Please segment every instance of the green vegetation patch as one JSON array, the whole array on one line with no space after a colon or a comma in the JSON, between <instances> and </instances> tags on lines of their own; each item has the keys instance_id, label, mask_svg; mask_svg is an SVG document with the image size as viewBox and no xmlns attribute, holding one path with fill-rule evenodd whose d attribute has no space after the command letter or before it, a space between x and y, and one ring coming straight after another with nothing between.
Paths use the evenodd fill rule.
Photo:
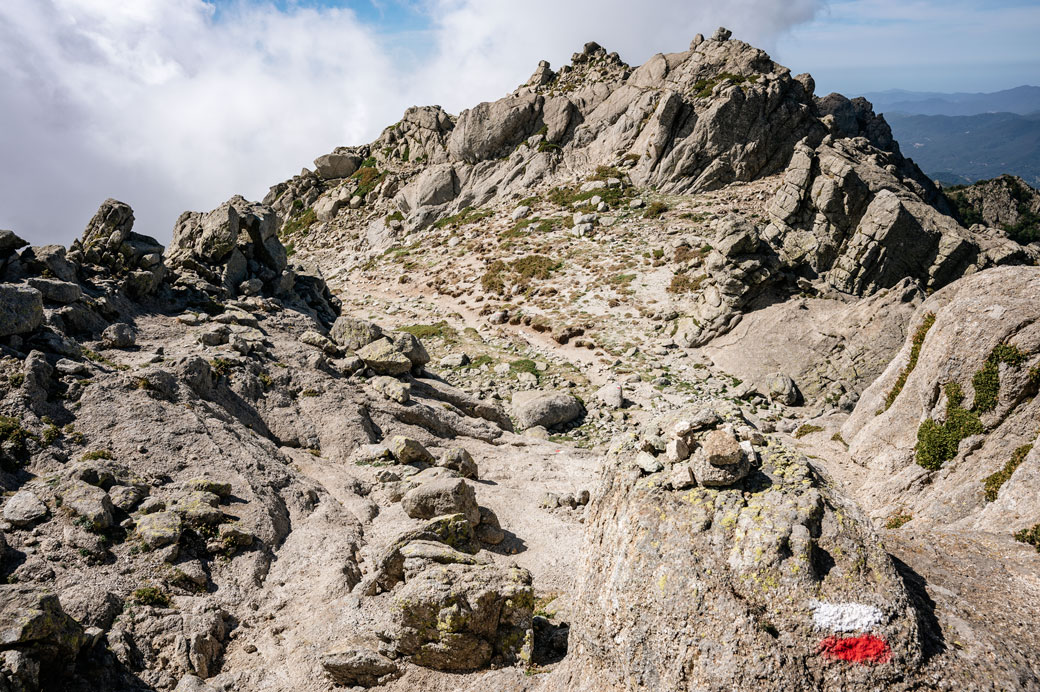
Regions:
<instances>
[{"instance_id":1,"label":"green vegetation patch","mask_svg":"<svg viewBox=\"0 0 1040 692\"><path fill-rule=\"evenodd\" d=\"M538 378L540 374L534 361L529 359L521 359L510 362L510 371L517 373L529 373Z\"/></svg>"},{"instance_id":2,"label":"green vegetation patch","mask_svg":"<svg viewBox=\"0 0 1040 692\"><path fill-rule=\"evenodd\" d=\"M466 207L458 213L454 215L442 218L433 224L435 228L439 229L448 228L456 228L481 221L495 214L490 210L482 209L470 207Z\"/></svg>"},{"instance_id":3,"label":"green vegetation patch","mask_svg":"<svg viewBox=\"0 0 1040 692\"><path fill-rule=\"evenodd\" d=\"M673 277L669 285L666 290L670 293L677 294L691 293L700 289L703 283L708 277L704 275L691 276L685 273L676 273Z\"/></svg>"},{"instance_id":4,"label":"green vegetation patch","mask_svg":"<svg viewBox=\"0 0 1040 692\"><path fill-rule=\"evenodd\" d=\"M987 412L995 409L999 398L999 364L1004 363L1014 367L1020 366L1026 357L1018 348L1012 345L1000 344L994 348L983 367L973 377L972 382L975 392L973 409L982 412Z\"/></svg>"},{"instance_id":5,"label":"green vegetation patch","mask_svg":"<svg viewBox=\"0 0 1040 692\"><path fill-rule=\"evenodd\" d=\"M115 458L112 452L107 449L102 449L98 450L94 450L86 453L81 457L81 461L102 460L114 460Z\"/></svg>"},{"instance_id":6,"label":"green vegetation patch","mask_svg":"<svg viewBox=\"0 0 1040 692\"><path fill-rule=\"evenodd\" d=\"M1014 534L1014 538L1018 541L1034 546L1040 553L1040 523L1030 528L1019 531Z\"/></svg>"},{"instance_id":7,"label":"green vegetation patch","mask_svg":"<svg viewBox=\"0 0 1040 692\"><path fill-rule=\"evenodd\" d=\"M376 166L376 161L374 157L370 157L361 163L361 165L351 178L357 181L358 185L355 192L356 195L364 199L381 183L386 176L386 172L380 172Z\"/></svg>"},{"instance_id":8,"label":"green vegetation patch","mask_svg":"<svg viewBox=\"0 0 1040 692\"><path fill-rule=\"evenodd\" d=\"M800 439L810 434L823 431L824 428L816 425L808 424L803 424L794 432L794 437Z\"/></svg>"},{"instance_id":9,"label":"green vegetation patch","mask_svg":"<svg viewBox=\"0 0 1040 692\"><path fill-rule=\"evenodd\" d=\"M158 587L149 586L136 589L132 594L132 601L137 604L162 608L168 608L171 604L171 600L168 594Z\"/></svg>"},{"instance_id":10,"label":"green vegetation patch","mask_svg":"<svg viewBox=\"0 0 1040 692\"><path fill-rule=\"evenodd\" d=\"M950 381L944 388L947 397L946 414L946 421L940 424L930 418L924 421L919 428L915 448L916 463L927 469L936 470L942 468L943 464L956 456L960 442L969 436L984 433L984 428L976 413L963 408L964 393L960 385Z\"/></svg>"},{"instance_id":11,"label":"green vegetation patch","mask_svg":"<svg viewBox=\"0 0 1040 692\"><path fill-rule=\"evenodd\" d=\"M548 279L551 273L563 267L563 262L541 255L534 254L519 258L508 263L501 260L497 260L490 264L481 279L481 285L485 292L500 294L504 294L507 281L520 285L526 285L532 280L541 280Z\"/></svg>"},{"instance_id":12,"label":"green vegetation patch","mask_svg":"<svg viewBox=\"0 0 1040 692\"><path fill-rule=\"evenodd\" d=\"M902 369L892 389L887 395L884 410L888 410L894 402L904 387L909 376L916 367L922 346L927 334L934 324L937 316L930 312L925 315L924 319L913 336L910 358L907 366Z\"/></svg>"},{"instance_id":13,"label":"green vegetation patch","mask_svg":"<svg viewBox=\"0 0 1040 692\"><path fill-rule=\"evenodd\" d=\"M447 342L457 342L459 333L444 320L434 324L419 324L406 326L399 328L399 331L408 333L421 340L429 339L434 337L443 339Z\"/></svg>"},{"instance_id":14,"label":"green vegetation patch","mask_svg":"<svg viewBox=\"0 0 1040 692\"><path fill-rule=\"evenodd\" d=\"M884 527L891 530L898 529L913 519L913 515L905 512L898 512L888 518Z\"/></svg>"},{"instance_id":15,"label":"green vegetation patch","mask_svg":"<svg viewBox=\"0 0 1040 692\"><path fill-rule=\"evenodd\" d=\"M1002 469L984 479L984 493L987 502L994 502L998 497L1000 488L1012 476L1015 471L1022 463L1032 449L1033 445L1030 444L1021 446L1014 450L1010 460L1006 463Z\"/></svg>"},{"instance_id":16,"label":"green vegetation patch","mask_svg":"<svg viewBox=\"0 0 1040 692\"><path fill-rule=\"evenodd\" d=\"M317 222L316 214L313 208L309 207L301 212L292 216L283 227L281 235L287 237L301 234L305 235L309 228Z\"/></svg>"},{"instance_id":17,"label":"green vegetation patch","mask_svg":"<svg viewBox=\"0 0 1040 692\"><path fill-rule=\"evenodd\" d=\"M669 210L668 204L658 201L654 201L644 210L643 217L649 219L658 218Z\"/></svg>"}]
</instances>

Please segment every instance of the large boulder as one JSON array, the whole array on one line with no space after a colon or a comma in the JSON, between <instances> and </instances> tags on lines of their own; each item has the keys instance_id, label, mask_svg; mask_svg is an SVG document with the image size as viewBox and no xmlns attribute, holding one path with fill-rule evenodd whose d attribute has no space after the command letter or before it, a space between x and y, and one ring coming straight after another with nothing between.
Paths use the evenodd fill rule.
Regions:
<instances>
[{"instance_id":1,"label":"large boulder","mask_svg":"<svg viewBox=\"0 0 1040 692\"><path fill-rule=\"evenodd\" d=\"M493 662L508 664L518 662L529 663L533 647L532 618L534 599L531 574L526 570L513 566L447 564L424 570L410 579L393 593L392 625L388 633L394 652L419 665L438 670L461 672L477 670Z\"/></svg>"},{"instance_id":2,"label":"large boulder","mask_svg":"<svg viewBox=\"0 0 1040 692\"><path fill-rule=\"evenodd\" d=\"M28 527L45 518L49 512L46 506L31 490L21 490L8 499L3 508L3 518L15 527Z\"/></svg>"},{"instance_id":3,"label":"large boulder","mask_svg":"<svg viewBox=\"0 0 1040 692\"><path fill-rule=\"evenodd\" d=\"M0 588L0 651L13 652L23 655L38 666L40 683L44 683L46 689L60 689L62 675L72 669L80 650L86 641L82 627L64 612L57 595L35 585L3 584ZM0 685L5 680L0 676Z\"/></svg>"},{"instance_id":4,"label":"large boulder","mask_svg":"<svg viewBox=\"0 0 1040 692\"><path fill-rule=\"evenodd\" d=\"M340 315L335 321L330 331L331 338L343 348L352 351L356 351L375 341L383 336L383 330L374 323L347 315Z\"/></svg>"},{"instance_id":5,"label":"large boulder","mask_svg":"<svg viewBox=\"0 0 1040 692\"><path fill-rule=\"evenodd\" d=\"M331 153L320 156L314 160L315 170L318 176L326 180L346 178L352 175L360 166L362 159L358 154L348 149L338 148Z\"/></svg>"},{"instance_id":6,"label":"large boulder","mask_svg":"<svg viewBox=\"0 0 1040 692\"><path fill-rule=\"evenodd\" d=\"M498 156L514 147L535 131L544 99L540 96L528 93L508 97L492 103L482 103L461 113L448 139L448 150L452 158L467 163L475 163Z\"/></svg>"},{"instance_id":7,"label":"large boulder","mask_svg":"<svg viewBox=\"0 0 1040 692\"><path fill-rule=\"evenodd\" d=\"M378 375L398 376L408 373L413 367L412 361L405 355L387 338L382 337L357 350L357 356Z\"/></svg>"},{"instance_id":8,"label":"large boulder","mask_svg":"<svg viewBox=\"0 0 1040 692\"><path fill-rule=\"evenodd\" d=\"M758 480L732 489L687 488L672 490L626 469L637 450L634 442L624 441L607 458L601 495L591 503L568 654L546 689L555 691L628 690L636 679L645 690L728 689L818 689L873 690L902 682L920 667L923 655L917 616L903 582L868 519L819 481L806 459L776 445L756 473Z\"/></svg>"},{"instance_id":9,"label":"large boulder","mask_svg":"<svg viewBox=\"0 0 1040 692\"><path fill-rule=\"evenodd\" d=\"M524 430L537 426L549 427L569 423L579 418L584 412L584 408L579 400L572 395L559 392L530 391L514 393L512 405L512 414L519 430Z\"/></svg>"},{"instance_id":10,"label":"large boulder","mask_svg":"<svg viewBox=\"0 0 1040 692\"><path fill-rule=\"evenodd\" d=\"M43 295L37 290L28 286L4 284L0 286L0 337L28 333L38 328L43 322L44 317L43 306Z\"/></svg>"},{"instance_id":11,"label":"large boulder","mask_svg":"<svg viewBox=\"0 0 1040 692\"><path fill-rule=\"evenodd\" d=\"M445 478L430 481L407 492L402 499L402 506L409 517L420 519L430 519L442 515L463 514L472 525L477 526L480 521L480 514L473 487L462 478Z\"/></svg>"},{"instance_id":12,"label":"large boulder","mask_svg":"<svg viewBox=\"0 0 1040 692\"><path fill-rule=\"evenodd\" d=\"M324 654L320 659L323 667L336 684L347 686L373 687L387 682L398 674L399 668L393 661L374 651L359 649L352 649L343 651L335 651Z\"/></svg>"}]
</instances>

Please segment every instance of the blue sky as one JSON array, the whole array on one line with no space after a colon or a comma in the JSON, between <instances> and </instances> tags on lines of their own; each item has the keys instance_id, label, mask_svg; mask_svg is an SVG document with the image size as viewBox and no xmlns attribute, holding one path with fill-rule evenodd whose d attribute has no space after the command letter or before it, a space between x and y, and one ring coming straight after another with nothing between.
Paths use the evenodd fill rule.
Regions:
<instances>
[{"instance_id":1,"label":"blue sky","mask_svg":"<svg viewBox=\"0 0 1040 692\"><path fill-rule=\"evenodd\" d=\"M587 41L595 40L635 66L657 52L684 51L692 37L724 25L796 72L812 72L820 94L837 91L850 95L891 88L936 91L992 91L1040 81L1040 1L895 0L441 0L1 0L0 5L0 152L0 223L34 242L71 242L106 196L124 200L135 209L138 231L168 241L174 221L183 210L208 210L237 193L259 200L271 185L290 176L336 146L369 142L412 105L439 104L451 112L500 97L525 81L542 58L559 67Z\"/></svg>"}]
</instances>

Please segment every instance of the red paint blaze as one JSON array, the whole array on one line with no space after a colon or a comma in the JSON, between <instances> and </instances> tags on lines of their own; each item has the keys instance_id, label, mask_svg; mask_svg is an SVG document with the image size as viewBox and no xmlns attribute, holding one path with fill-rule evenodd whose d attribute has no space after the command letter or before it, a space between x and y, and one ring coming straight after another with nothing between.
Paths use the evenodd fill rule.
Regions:
<instances>
[{"instance_id":1,"label":"red paint blaze","mask_svg":"<svg viewBox=\"0 0 1040 692\"><path fill-rule=\"evenodd\" d=\"M820 649L824 656L844 661L868 664L878 664L890 662L892 652L887 642L874 635L868 634L859 636L845 637L830 636L820 642Z\"/></svg>"}]
</instances>

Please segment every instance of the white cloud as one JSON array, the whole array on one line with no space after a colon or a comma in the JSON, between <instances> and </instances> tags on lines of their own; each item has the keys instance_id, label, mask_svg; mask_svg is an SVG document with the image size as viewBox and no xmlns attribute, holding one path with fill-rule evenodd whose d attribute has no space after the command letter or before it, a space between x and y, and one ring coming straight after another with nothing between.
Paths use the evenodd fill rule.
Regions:
<instances>
[{"instance_id":1,"label":"white cloud","mask_svg":"<svg viewBox=\"0 0 1040 692\"><path fill-rule=\"evenodd\" d=\"M184 209L210 209L235 193L261 198L266 188L337 145L369 141L413 103L439 103L453 111L508 92L527 77L541 57L561 64L586 41L595 40L635 65L657 51L684 50L693 34L726 24L740 37L767 48L789 27L812 18L823 0L733 0L727 4L664 0L637 3L608 0L506 2L502 0L422 0L432 24L426 35L380 33L345 9L296 7L284 12L265 2L238 2L215 19L213 7L202 0L5 0L0 6L0 227L10 227L33 242L71 242L104 198L112 195L134 206L140 231L167 241L176 217Z\"/></svg>"}]
</instances>

